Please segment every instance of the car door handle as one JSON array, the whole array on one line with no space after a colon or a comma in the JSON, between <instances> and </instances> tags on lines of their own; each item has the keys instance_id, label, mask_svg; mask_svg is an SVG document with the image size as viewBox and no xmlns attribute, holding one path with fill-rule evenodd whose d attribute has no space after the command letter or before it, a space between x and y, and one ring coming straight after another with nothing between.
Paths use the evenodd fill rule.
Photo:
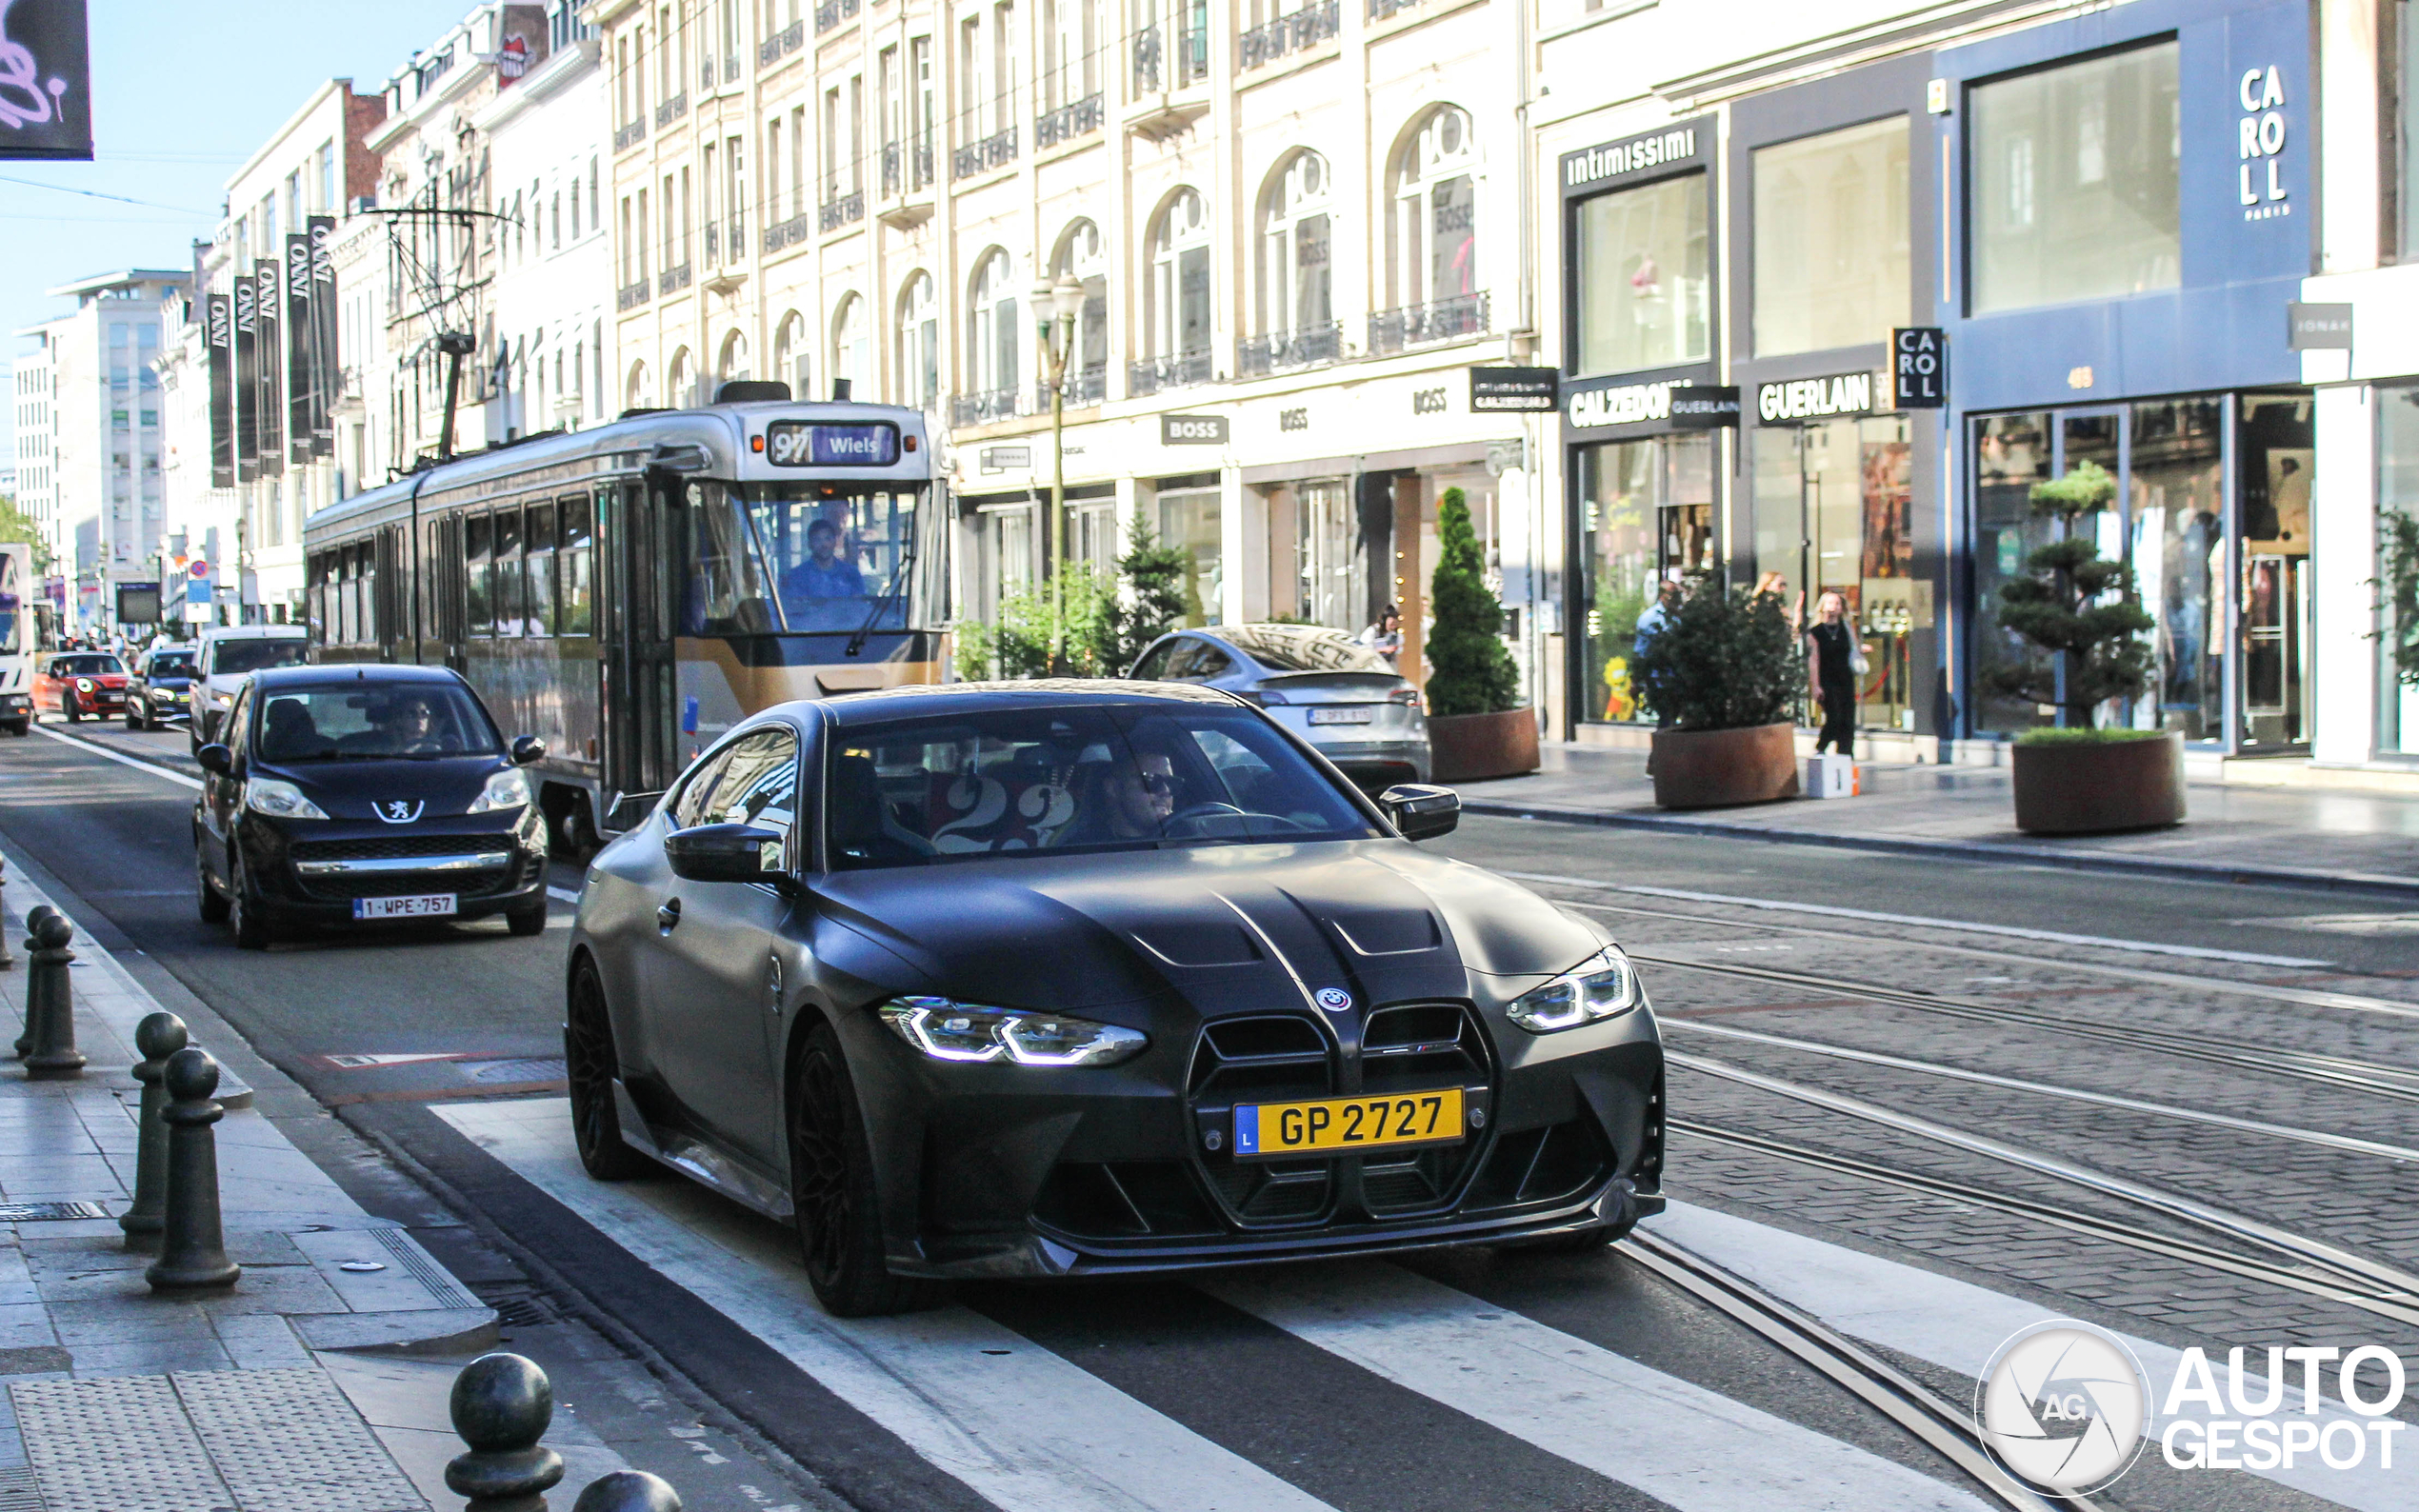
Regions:
<instances>
[{"instance_id":1,"label":"car door handle","mask_svg":"<svg viewBox=\"0 0 2419 1512\"><path fill-rule=\"evenodd\" d=\"M679 899L673 898L659 905L656 912L660 929L668 932L677 925L681 917L681 904Z\"/></svg>"}]
</instances>

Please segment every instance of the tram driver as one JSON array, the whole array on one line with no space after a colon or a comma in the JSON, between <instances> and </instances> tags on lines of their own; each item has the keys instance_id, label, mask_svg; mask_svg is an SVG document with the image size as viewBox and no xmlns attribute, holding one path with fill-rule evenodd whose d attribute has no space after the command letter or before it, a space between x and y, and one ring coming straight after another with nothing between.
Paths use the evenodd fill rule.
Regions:
<instances>
[{"instance_id":1,"label":"tram driver","mask_svg":"<svg viewBox=\"0 0 2419 1512\"><path fill-rule=\"evenodd\" d=\"M830 625L818 624L827 602L864 600L868 595L862 573L854 562L838 555L841 530L832 519L817 518L810 526L806 536L810 553L783 575L781 589L784 607L793 626L813 628L841 628L839 620ZM853 628L854 619L842 615Z\"/></svg>"}]
</instances>

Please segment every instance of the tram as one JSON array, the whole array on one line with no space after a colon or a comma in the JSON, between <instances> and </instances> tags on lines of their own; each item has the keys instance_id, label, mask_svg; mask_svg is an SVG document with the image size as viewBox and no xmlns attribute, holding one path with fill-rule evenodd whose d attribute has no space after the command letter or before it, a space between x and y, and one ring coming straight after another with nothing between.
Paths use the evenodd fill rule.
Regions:
<instances>
[{"instance_id":1,"label":"tram","mask_svg":"<svg viewBox=\"0 0 2419 1512\"><path fill-rule=\"evenodd\" d=\"M376 661L448 666L466 676L510 736L537 734L550 752L534 768L545 811L567 846L593 846L622 794L657 792L724 729L775 703L940 680L940 624L946 612L945 510L924 414L890 405L792 402L784 384L726 384L711 406L634 413L591 430L538 436L441 463L314 512L306 523L309 625L320 662Z\"/></svg>"}]
</instances>

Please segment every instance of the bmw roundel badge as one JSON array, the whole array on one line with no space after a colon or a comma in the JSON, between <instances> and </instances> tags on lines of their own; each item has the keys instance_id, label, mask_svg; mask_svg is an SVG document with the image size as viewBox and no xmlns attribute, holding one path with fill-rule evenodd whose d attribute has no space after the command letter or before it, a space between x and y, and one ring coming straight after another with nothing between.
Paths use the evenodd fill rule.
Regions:
<instances>
[{"instance_id":1,"label":"bmw roundel badge","mask_svg":"<svg viewBox=\"0 0 2419 1512\"><path fill-rule=\"evenodd\" d=\"M1319 1006L1328 1011L1338 1013L1349 1011L1352 1005L1352 999L1349 991L1336 987L1326 987L1318 990L1314 996Z\"/></svg>"}]
</instances>

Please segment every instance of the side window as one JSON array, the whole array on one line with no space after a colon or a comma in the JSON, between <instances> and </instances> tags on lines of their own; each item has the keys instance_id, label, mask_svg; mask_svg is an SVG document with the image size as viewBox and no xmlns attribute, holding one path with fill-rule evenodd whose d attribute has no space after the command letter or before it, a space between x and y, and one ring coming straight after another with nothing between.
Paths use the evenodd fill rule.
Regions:
<instances>
[{"instance_id":1,"label":"side window","mask_svg":"<svg viewBox=\"0 0 2419 1512\"><path fill-rule=\"evenodd\" d=\"M1235 665L1232 657L1213 644L1204 641L1197 644L1197 651L1184 674L1188 681L1206 681L1224 675L1231 670Z\"/></svg>"},{"instance_id":2,"label":"side window","mask_svg":"<svg viewBox=\"0 0 2419 1512\"><path fill-rule=\"evenodd\" d=\"M724 768L736 746L708 755L695 764L685 777L670 807L673 828L686 828L711 822L704 815Z\"/></svg>"},{"instance_id":3,"label":"side window","mask_svg":"<svg viewBox=\"0 0 2419 1512\"><path fill-rule=\"evenodd\" d=\"M1168 679L1170 665L1176 653L1186 643L1179 641L1166 641L1148 651L1134 666L1131 676L1137 680L1161 681Z\"/></svg>"},{"instance_id":4,"label":"side window","mask_svg":"<svg viewBox=\"0 0 2419 1512\"><path fill-rule=\"evenodd\" d=\"M249 752L248 726L254 701L251 686L248 684L238 695L220 732L221 742L229 746L236 756L240 757Z\"/></svg>"},{"instance_id":5,"label":"side window","mask_svg":"<svg viewBox=\"0 0 2419 1512\"><path fill-rule=\"evenodd\" d=\"M796 818L798 754L796 737L785 728L759 731L733 745L712 793L706 803L704 823L754 825L782 834L787 855Z\"/></svg>"},{"instance_id":6,"label":"side window","mask_svg":"<svg viewBox=\"0 0 2419 1512\"><path fill-rule=\"evenodd\" d=\"M1185 638L1172 643L1172 649L1161 674L1164 680L1176 681L1190 681L1195 678L1195 666L1204 648L1201 643L1190 638Z\"/></svg>"}]
</instances>

